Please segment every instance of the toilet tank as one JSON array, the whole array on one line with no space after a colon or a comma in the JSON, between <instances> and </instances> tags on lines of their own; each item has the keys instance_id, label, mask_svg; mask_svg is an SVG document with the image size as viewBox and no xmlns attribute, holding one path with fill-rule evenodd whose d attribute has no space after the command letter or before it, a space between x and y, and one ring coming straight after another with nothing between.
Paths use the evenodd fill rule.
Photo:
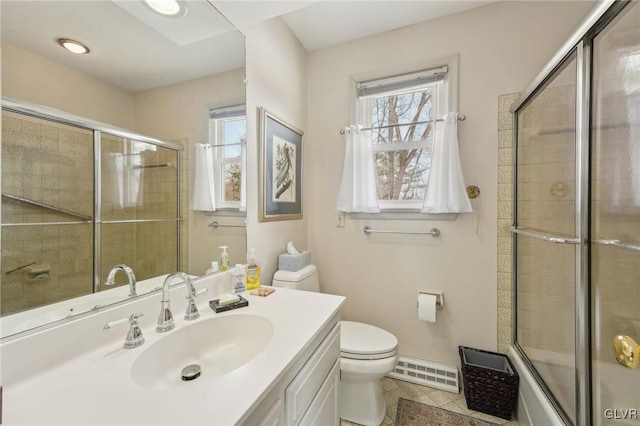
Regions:
<instances>
[{"instance_id":1,"label":"toilet tank","mask_svg":"<svg viewBox=\"0 0 640 426\"><path fill-rule=\"evenodd\" d=\"M281 287L315 292L319 292L319 285L316 265L309 265L296 272L290 271L279 270L275 272L272 285L275 287Z\"/></svg>"}]
</instances>

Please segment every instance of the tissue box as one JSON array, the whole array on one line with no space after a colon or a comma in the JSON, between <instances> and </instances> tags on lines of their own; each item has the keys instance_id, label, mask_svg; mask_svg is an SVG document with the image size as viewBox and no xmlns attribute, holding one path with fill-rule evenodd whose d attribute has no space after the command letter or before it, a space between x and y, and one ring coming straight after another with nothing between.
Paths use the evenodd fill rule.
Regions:
<instances>
[{"instance_id":1,"label":"tissue box","mask_svg":"<svg viewBox=\"0 0 640 426\"><path fill-rule=\"evenodd\" d=\"M307 266L311 263L310 255L310 251L303 251L297 254L291 255L287 253L279 255L278 264L278 269L282 270L295 272Z\"/></svg>"}]
</instances>

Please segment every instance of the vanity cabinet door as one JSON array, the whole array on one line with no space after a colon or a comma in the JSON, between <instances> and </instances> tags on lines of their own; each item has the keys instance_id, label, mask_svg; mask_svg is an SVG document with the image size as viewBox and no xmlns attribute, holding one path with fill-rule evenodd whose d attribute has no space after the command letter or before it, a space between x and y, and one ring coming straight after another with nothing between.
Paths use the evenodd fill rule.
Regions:
<instances>
[{"instance_id":1,"label":"vanity cabinet door","mask_svg":"<svg viewBox=\"0 0 640 426\"><path fill-rule=\"evenodd\" d=\"M266 414L257 424L257 426L279 426L284 425L284 418L281 399L277 399L273 405Z\"/></svg>"},{"instance_id":2,"label":"vanity cabinet door","mask_svg":"<svg viewBox=\"0 0 640 426\"><path fill-rule=\"evenodd\" d=\"M337 362L339 362L340 350L340 327L338 323L329 333L327 336L286 389L285 394L286 425L296 425L301 424L301 420L315 399L330 373Z\"/></svg>"},{"instance_id":3,"label":"vanity cabinet door","mask_svg":"<svg viewBox=\"0 0 640 426\"><path fill-rule=\"evenodd\" d=\"M325 381L300 422L300 425L305 425L330 426L328 425L338 426L340 422L338 411L338 392L340 365L340 361L337 360L331 370Z\"/></svg>"}]
</instances>

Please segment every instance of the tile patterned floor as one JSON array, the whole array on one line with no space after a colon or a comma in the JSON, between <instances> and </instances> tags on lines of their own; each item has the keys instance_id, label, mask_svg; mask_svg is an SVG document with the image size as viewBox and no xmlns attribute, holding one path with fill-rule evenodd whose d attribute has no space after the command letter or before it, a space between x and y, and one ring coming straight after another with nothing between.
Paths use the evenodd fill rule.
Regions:
<instances>
[{"instance_id":1,"label":"tile patterned floor","mask_svg":"<svg viewBox=\"0 0 640 426\"><path fill-rule=\"evenodd\" d=\"M383 393L386 405L386 415L381 426L387 426L394 425L397 407L398 398L400 397L439 407L448 410L505 426L519 426L518 422L515 420L510 421L468 409L462 391L458 394L448 392L395 379L384 377L382 380ZM358 426L358 425L341 419L341 426Z\"/></svg>"}]
</instances>

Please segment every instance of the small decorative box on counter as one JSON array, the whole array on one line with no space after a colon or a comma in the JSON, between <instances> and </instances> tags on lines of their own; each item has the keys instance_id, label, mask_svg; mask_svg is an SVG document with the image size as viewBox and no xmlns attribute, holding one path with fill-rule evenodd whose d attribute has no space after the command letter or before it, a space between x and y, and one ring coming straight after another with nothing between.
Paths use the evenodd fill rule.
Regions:
<instances>
[{"instance_id":1,"label":"small decorative box on counter","mask_svg":"<svg viewBox=\"0 0 640 426\"><path fill-rule=\"evenodd\" d=\"M278 269L281 270L290 271L294 272L298 271L306 266L310 265L311 261L311 256L309 251L302 251L293 255L286 253L279 255L279 262Z\"/></svg>"}]
</instances>

